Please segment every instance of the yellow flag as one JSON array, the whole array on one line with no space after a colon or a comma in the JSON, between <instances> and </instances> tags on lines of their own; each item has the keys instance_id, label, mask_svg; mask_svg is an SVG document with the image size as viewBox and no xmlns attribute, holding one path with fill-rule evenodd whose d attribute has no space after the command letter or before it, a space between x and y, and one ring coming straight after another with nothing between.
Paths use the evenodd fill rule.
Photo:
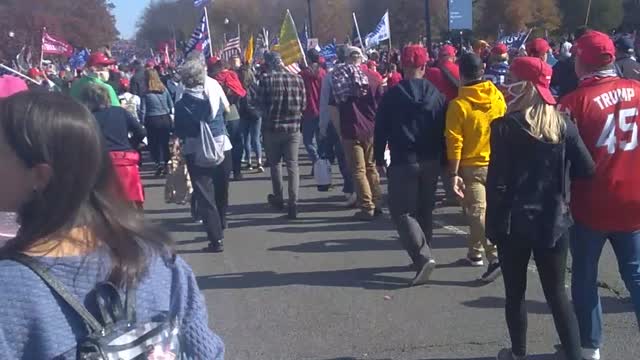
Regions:
<instances>
[{"instance_id":1,"label":"yellow flag","mask_svg":"<svg viewBox=\"0 0 640 360\"><path fill-rule=\"evenodd\" d=\"M281 28L278 47L277 50L281 55L284 65L287 66L302 60L306 61L298 35L294 21L288 9L285 18Z\"/></svg>"},{"instance_id":2,"label":"yellow flag","mask_svg":"<svg viewBox=\"0 0 640 360\"><path fill-rule=\"evenodd\" d=\"M254 38L253 34L252 34L249 40L247 47L245 51L245 60L247 63L251 63L253 61L254 53Z\"/></svg>"}]
</instances>

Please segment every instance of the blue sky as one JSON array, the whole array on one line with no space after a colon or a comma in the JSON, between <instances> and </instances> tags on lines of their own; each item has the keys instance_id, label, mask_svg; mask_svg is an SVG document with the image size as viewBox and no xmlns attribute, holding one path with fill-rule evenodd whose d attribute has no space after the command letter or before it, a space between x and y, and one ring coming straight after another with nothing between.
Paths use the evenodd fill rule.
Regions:
<instances>
[{"instance_id":1,"label":"blue sky","mask_svg":"<svg viewBox=\"0 0 640 360\"><path fill-rule=\"evenodd\" d=\"M142 11L151 0L112 0L116 7L115 11L115 15L117 23L117 27L121 34L121 38L129 38L133 37L137 20L142 13Z\"/></svg>"}]
</instances>

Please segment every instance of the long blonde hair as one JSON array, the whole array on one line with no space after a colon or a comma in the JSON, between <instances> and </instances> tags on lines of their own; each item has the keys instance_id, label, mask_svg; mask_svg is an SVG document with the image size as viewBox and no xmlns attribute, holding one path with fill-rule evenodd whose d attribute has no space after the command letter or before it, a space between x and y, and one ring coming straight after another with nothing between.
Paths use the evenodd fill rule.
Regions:
<instances>
[{"instance_id":1,"label":"long blonde hair","mask_svg":"<svg viewBox=\"0 0 640 360\"><path fill-rule=\"evenodd\" d=\"M531 82L527 82L521 97L509 106L508 113L522 111L526 120L530 126L529 132L535 137L553 143L559 143L563 138L563 133L565 129L565 116L562 112L558 111L554 105L547 104L541 97Z\"/></svg>"}]
</instances>

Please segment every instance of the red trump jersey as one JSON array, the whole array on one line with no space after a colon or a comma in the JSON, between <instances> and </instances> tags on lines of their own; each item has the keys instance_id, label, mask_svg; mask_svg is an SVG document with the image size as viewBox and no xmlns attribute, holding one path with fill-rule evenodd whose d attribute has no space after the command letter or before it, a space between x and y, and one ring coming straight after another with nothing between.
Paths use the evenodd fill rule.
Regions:
<instances>
[{"instance_id":1,"label":"red trump jersey","mask_svg":"<svg viewBox=\"0 0 640 360\"><path fill-rule=\"evenodd\" d=\"M640 149L638 145L638 128L640 124L640 82L613 77L587 79L582 81L578 89L562 98L559 108L569 113L574 120L581 136L596 164L596 172L593 178L586 180L575 180L572 185L571 208L575 219L582 224L595 230L607 232L627 232L640 230Z\"/></svg>"}]
</instances>

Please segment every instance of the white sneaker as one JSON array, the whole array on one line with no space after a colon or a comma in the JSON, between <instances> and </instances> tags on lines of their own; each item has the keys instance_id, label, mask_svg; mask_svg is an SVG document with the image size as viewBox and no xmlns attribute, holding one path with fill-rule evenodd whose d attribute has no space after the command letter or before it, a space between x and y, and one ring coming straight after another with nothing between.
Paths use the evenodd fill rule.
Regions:
<instances>
[{"instance_id":1,"label":"white sneaker","mask_svg":"<svg viewBox=\"0 0 640 360\"><path fill-rule=\"evenodd\" d=\"M352 208L356 206L357 202L357 195L354 193L350 193L352 194L345 194L346 201L344 204L344 206L348 208Z\"/></svg>"},{"instance_id":2,"label":"white sneaker","mask_svg":"<svg viewBox=\"0 0 640 360\"><path fill-rule=\"evenodd\" d=\"M582 348L582 357L586 360L600 360L601 358L599 349L596 349Z\"/></svg>"}]
</instances>

